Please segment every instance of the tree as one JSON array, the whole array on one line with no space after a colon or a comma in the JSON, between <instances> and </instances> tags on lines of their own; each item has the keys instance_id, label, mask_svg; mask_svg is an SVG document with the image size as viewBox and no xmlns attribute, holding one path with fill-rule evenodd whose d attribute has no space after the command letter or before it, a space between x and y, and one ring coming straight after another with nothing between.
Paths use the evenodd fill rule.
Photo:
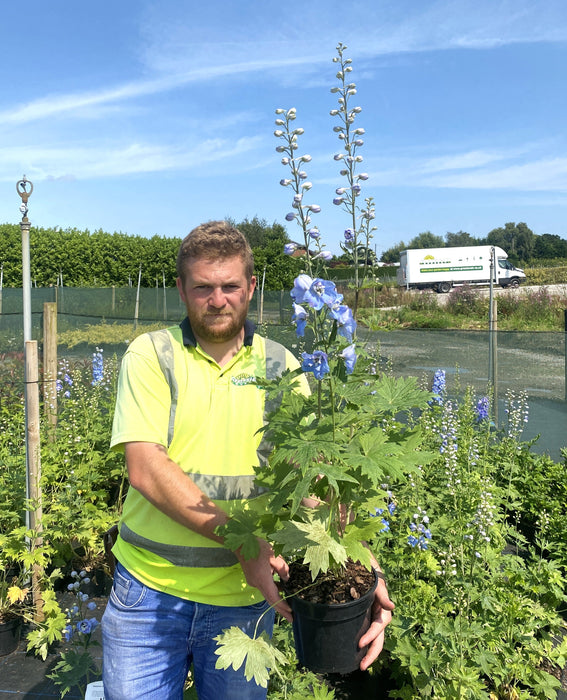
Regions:
<instances>
[{"instance_id":1,"label":"tree","mask_svg":"<svg viewBox=\"0 0 567 700\"><path fill-rule=\"evenodd\" d=\"M447 247L463 247L479 245L480 244L480 240L472 236L468 233L463 231L458 231L457 233L447 232L445 238Z\"/></svg>"},{"instance_id":2,"label":"tree","mask_svg":"<svg viewBox=\"0 0 567 700\"><path fill-rule=\"evenodd\" d=\"M525 223L521 222L516 225L514 222L509 222L503 227L491 230L488 235L486 240L489 245L495 245L504 249L508 254L512 260L529 260L533 255L535 243L535 235Z\"/></svg>"},{"instance_id":3,"label":"tree","mask_svg":"<svg viewBox=\"0 0 567 700\"><path fill-rule=\"evenodd\" d=\"M386 263L393 263L400 262L400 253L407 248L406 244L402 241L400 243L390 248L383 252L380 258L380 261Z\"/></svg>"},{"instance_id":4,"label":"tree","mask_svg":"<svg viewBox=\"0 0 567 700\"><path fill-rule=\"evenodd\" d=\"M289 240L288 234L282 225L275 222L271 225L268 225L265 219L259 219L256 215L251 221L247 218L238 223L233 219L228 218L229 223L238 229L244 234L252 248L260 248L269 246L272 243L280 243L282 248Z\"/></svg>"},{"instance_id":5,"label":"tree","mask_svg":"<svg viewBox=\"0 0 567 700\"><path fill-rule=\"evenodd\" d=\"M567 258L567 240L562 239L559 235L544 234L536 237L534 248L534 257L542 259L543 258L551 259L554 258Z\"/></svg>"},{"instance_id":6,"label":"tree","mask_svg":"<svg viewBox=\"0 0 567 700\"><path fill-rule=\"evenodd\" d=\"M408 245L407 248L411 249L434 248L438 248L445 247L445 242L442 237L434 235L431 231L426 231L413 238Z\"/></svg>"}]
</instances>

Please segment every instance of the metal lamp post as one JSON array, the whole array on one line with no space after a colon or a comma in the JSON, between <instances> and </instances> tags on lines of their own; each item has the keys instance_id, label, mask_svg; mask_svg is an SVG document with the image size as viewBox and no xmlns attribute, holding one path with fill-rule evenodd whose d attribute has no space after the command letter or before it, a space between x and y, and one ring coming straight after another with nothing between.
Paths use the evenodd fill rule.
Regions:
<instances>
[{"instance_id":1,"label":"metal lamp post","mask_svg":"<svg viewBox=\"0 0 567 700\"><path fill-rule=\"evenodd\" d=\"M32 550L41 544L41 534L42 504L40 483L41 475L39 396L38 357L37 341L32 341L30 251L30 223L28 217L28 200L33 191L33 185L24 175L23 179L17 182L16 189L22 201L20 208L22 219L20 223L22 238L23 329L24 333L24 355L25 411L26 484L26 494L28 501L26 512L26 526L32 533L29 544ZM35 608L35 616L37 620L43 619L43 603L40 586L42 573L40 565L34 564L32 568L32 592Z\"/></svg>"}]
</instances>

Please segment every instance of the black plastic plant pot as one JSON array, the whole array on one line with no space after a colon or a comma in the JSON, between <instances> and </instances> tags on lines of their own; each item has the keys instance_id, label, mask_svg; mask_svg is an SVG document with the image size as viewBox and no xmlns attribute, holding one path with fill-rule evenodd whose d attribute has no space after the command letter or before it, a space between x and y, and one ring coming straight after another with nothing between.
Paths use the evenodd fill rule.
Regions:
<instances>
[{"instance_id":1,"label":"black plastic plant pot","mask_svg":"<svg viewBox=\"0 0 567 700\"><path fill-rule=\"evenodd\" d=\"M15 651L18 646L20 638L21 622L22 624L21 618L13 617L3 622L0 622L0 656L5 656Z\"/></svg>"},{"instance_id":2,"label":"black plastic plant pot","mask_svg":"<svg viewBox=\"0 0 567 700\"><path fill-rule=\"evenodd\" d=\"M296 652L299 663L306 668L316 673L333 673L346 674L357 670L366 652L366 647L359 648L359 641L370 625L373 599L378 580L375 578L374 586L366 593L358 599L345 603L329 605L306 601L296 596L288 598L293 611L293 629Z\"/></svg>"}]
</instances>

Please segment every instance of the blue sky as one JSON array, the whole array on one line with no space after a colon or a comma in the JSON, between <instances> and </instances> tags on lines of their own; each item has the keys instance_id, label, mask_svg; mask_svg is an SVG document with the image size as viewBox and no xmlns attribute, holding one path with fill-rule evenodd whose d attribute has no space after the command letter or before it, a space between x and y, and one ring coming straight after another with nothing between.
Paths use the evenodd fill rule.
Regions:
<instances>
[{"instance_id":1,"label":"blue sky","mask_svg":"<svg viewBox=\"0 0 567 700\"><path fill-rule=\"evenodd\" d=\"M332 202L335 188L343 184L333 155L340 150L329 111L335 107L333 58L338 41L347 45L361 113L356 123L365 129L364 167L369 176L363 194L375 198L377 231L374 240L378 253L427 229L438 235L463 230L480 237L509 221L525 221L536 234L553 233L567 239L567 3L563 0L378 0L275 2L269 0L229 1L135 0L89 3L31 0L25 3L3 2L0 72L0 223L20 221L16 182L24 174L35 183L29 214L32 225L86 228L145 235L184 235L201 221L228 216L238 219L257 216L282 223L290 207L290 192L278 183L287 174L275 149L275 108L297 108L297 125L305 129L299 152L309 153L310 201L323 207L316 220L328 248L337 254L347 219ZM299 240L299 232L287 224L290 237Z\"/></svg>"}]
</instances>

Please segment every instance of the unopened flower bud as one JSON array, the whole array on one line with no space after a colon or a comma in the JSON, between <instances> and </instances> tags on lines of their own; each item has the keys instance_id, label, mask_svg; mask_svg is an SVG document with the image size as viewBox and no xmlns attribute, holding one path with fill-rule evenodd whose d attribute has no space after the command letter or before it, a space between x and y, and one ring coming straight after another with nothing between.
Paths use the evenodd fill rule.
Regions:
<instances>
[{"instance_id":1,"label":"unopened flower bud","mask_svg":"<svg viewBox=\"0 0 567 700\"><path fill-rule=\"evenodd\" d=\"M306 179L307 177L307 173L304 171L302 170L298 172L298 177L301 179Z\"/></svg>"},{"instance_id":2,"label":"unopened flower bud","mask_svg":"<svg viewBox=\"0 0 567 700\"><path fill-rule=\"evenodd\" d=\"M274 132L274 136L279 137L280 137L284 135L284 132L281 130L275 130Z\"/></svg>"},{"instance_id":3,"label":"unopened flower bud","mask_svg":"<svg viewBox=\"0 0 567 700\"><path fill-rule=\"evenodd\" d=\"M354 130L354 134L358 135L362 135L365 133L365 129L360 127Z\"/></svg>"},{"instance_id":4,"label":"unopened flower bud","mask_svg":"<svg viewBox=\"0 0 567 700\"><path fill-rule=\"evenodd\" d=\"M312 188L312 183L310 182L305 182L301 184L301 187L306 190L308 190Z\"/></svg>"},{"instance_id":5,"label":"unopened flower bud","mask_svg":"<svg viewBox=\"0 0 567 700\"><path fill-rule=\"evenodd\" d=\"M336 78L340 80L342 80L344 77L344 75L342 71L338 71L336 75Z\"/></svg>"},{"instance_id":6,"label":"unopened flower bud","mask_svg":"<svg viewBox=\"0 0 567 700\"><path fill-rule=\"evenodd\" d=\"M335 126L334 128L333 126L333 131L336 133L342 132L342 127L340 126Z\"/></svg>"},{"instance_id":7,"label":"unopened flower bud","mask_svg":"<svg viewBox=\"0 0 567 700\"><path fill-rule=\"evenodd\" d=\"M337 195L342 195L346 193L346 188L344 187L340 187L335 190L335 191Z\"/></svg>"},{"instance_id":8,"label":"unopened flower bud","mask_svg":"<svg viewBox=\"0 0 567 700\"><path fill-rule=\"evenodd\" d=\"M331 93L335 93L339 92L339 88L337 87L332 87L330 91Z\"/></svg>"},{"instance_id":9,"label":"unopened flower bud","mask_svg":"<svg viewBox=\"0 0 567 700\"><path fill-rule=\"evenodd\" d=\"M367 173L362 173L358 174L357 178L364 181L367 180L368 180L369 177Z\"/></svg>"},{"instance_id":10,"label":"unopened flower bud","mask_svg":"<svg viewBox=\"0 0 567 700\"><path fill-rule=\"evenodd\" d=\"M344 201L344 197L335 197L333 200L333 204L336 205L341 205Z\"/></svg>"},{"instance_id":11,"label":"unopened flower bud","mask_svg":"<svg viewBox=\"0 0 567 700\"><path fill-rule=\"evenodd\" d=\"M363 161L363 156L359 155L358 154L355 158L355 161L358 162L358 163Z\"/></svg>"},{"instance_id":12,"label":"unopened flower bud","mask_svg":"<svg viewBox=\"0 0 567 700\"><path fill-rule=\"evenodd\" d=\"M285 152L286 149L285 146L280 145L278 146L277 146L275 150L279 153Z\"/></svg>"},{"instance_id":13,"label":"unopened flower bud","mask_svg":"<svg viewBox=\"0 0 567 700\"><path fill-rule=\"evenodd\" d=\"M318 205L311 205L308 207L312 213L318 213L321 211L321 207Z\"/></svg>"},{"instance_id":14,"label":"unopened flower bud","mask_svg":"<svg viewBox=\"0 0 567 700\"><path fill-rule=\"evenodd\" d=\"M359 146L359 147L363 145L364 143L365 142L361 139L356 139L353 143L355 144L353 145Z\"/></svg>"},{"instance_id":15,"label":"unopened flower bud","mask_svg":"<svg viewBox=\"0 0 567 700\"><path fill-rule=\"evenodd\" d=\"M281 108L279 108L275 110L276 115L277 114L281 114L285 113L285 110Z\"/></svg>"},{"instance_id":16,"label":"unopened flower bud","mask_svg":"<svg viewBox=\"0 0 567 700\"><path fill-rule=\"evenodd\" d=\"M348 171L347 169L344 169L340 170L340 175L342 176L346 176L348 175Z\"/></svg>"},{"instance_id":17,"label":"unopened flower bud","mask_svg":"<svg viewBox=\"0 0 567 700\"><path fill-rule=\"evenodd\" d=\"M276 125L279 126L283 126L285 125L285 121L282 119L276 119L275 122Z\"/></svg>"},{"instance_id":18,"label":"unopened flower bud","mask_svg":"<svg viewBox=\"0 0 567 700\"><path fill-rule=\"evenodd\" d=\"M334 159L335 161L339 161L343 159L344 158L344 154L339 153L334 155Z\"/></svg>"},{"instance_id":19,"label":"unopened flower bud","mask_svg":"<svg viewBox=\"0 0 567 700\"><path fill-rule=\"evenodd\" d=\"M312 159L311 155L305 155L300 158L300 160L302 160L304 162L310 162Z\"/></svg>"},{"instance_id":20,"label":"unopened flower bud","mask_svg":"<svg viewBox=\"0 0 567 700\"><path fill-rule=\"evenodd\" d=\"M333 116L337 116L339 114L339 110L335 109L333 109L330 111L330 115Z\"/></svg>"},{"instance_id":21,"label":"unopened flower bud","mask_svg":"<svg viewBox=\"0 0 567 700\"><path fill-rule=\"evenodd\" d=\"M281 163L284 165L288 165L290 162L290 158L288 157L284 157L281 159Z\"/></svg>"},{"instance_id":22,"label":"unopened flower bud","mask_svg":"<svg viewBox=\"0 0 567 700\"><path fill-rule=\"evenodd\" d=\"M294 136L295 135L300 135L304 134L304 129L302 128L298 128L293 131Z\"/></svg>"},{"instance_id":23,"label":"unopened flower bud","mask_svg":"<svg viewBox=\"0 0 567 700\"><path fill-rule=\"evenodd\" d=\"M294 220L296 216L296 214L292 212L291 212L287 214L286 215L285 217L286 221L290 222Z\"/></svg>"},{"instance_id":24,"label":"unopened flower bud","mask_svg":"<svg viewBox=\"0 0 567 700\"><path fill-rule=\"evenodd\" d=\"M302 196L304 196L300 193L298 193L294 195L294 202L301 202L302 200Z\"/></svg>"}]
</instances>

